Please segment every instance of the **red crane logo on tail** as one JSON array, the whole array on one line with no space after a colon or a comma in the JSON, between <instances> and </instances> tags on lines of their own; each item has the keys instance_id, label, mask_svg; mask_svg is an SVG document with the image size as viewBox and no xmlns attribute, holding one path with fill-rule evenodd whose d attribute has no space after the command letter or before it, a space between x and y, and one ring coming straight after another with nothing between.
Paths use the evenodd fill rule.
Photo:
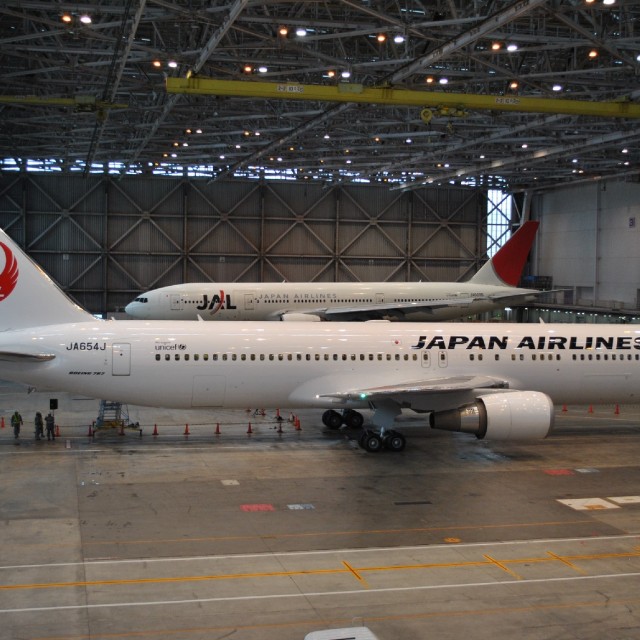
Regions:
<instances>
[{"instance_id":1,"label":"red crane logo on tail","mask_svg":"<svg viewBox=\"0 0 640 640\"><path fill-rule=\"evenodd\" d=\"M4 243L0 242L0 246L4 252L5 260L4 268L0 274L0 302L7 298L12 292L17 284L19 271L17 261L15 257L11 251Z\"/></svg>"}]
</instances>

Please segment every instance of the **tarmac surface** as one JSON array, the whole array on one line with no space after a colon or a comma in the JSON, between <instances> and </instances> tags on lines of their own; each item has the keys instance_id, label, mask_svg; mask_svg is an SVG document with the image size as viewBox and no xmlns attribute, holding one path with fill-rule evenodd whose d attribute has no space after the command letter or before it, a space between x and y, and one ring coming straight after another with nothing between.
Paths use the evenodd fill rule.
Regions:
<instances>
[{"instance_id":1,"label":"tarmac surface","mask_svg":"<svg viewBox=\"0 0 640 640\"><path fill-rule=\"evenodd\" d=\"M29 393L22 387L0 382L0 508L0 639L44 640L119 639L192 639L295 640L316 629L367 625L381 640L430 639L637 639L640 632L640 406L557 408L555 432L544 441L520 443L479 441L470 436L430 431L421 417L407 412L396 424L409 440L403 453L367 453L357 446L357 432L327 430L321 423L321 411L280 410L282 421L276 420L276 410L201 412L128 407L130 428L92 429L99 401L62 394ZM55 414L59 435L54 442L34 439L33 419L37 409L46 415L51 396L60 402ZM17 408L26 423L15 439L8 419Z\"/></svg>"}]
</instances>

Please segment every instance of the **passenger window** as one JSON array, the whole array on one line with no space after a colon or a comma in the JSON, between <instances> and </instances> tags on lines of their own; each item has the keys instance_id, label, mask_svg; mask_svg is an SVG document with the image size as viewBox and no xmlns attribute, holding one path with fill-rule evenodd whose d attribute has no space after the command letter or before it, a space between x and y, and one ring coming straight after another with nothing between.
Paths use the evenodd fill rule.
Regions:
<instances>
[{"instance_id":1,"label":"passenger window","mask_svg":"<svg viewBox=\"0 0 640 640\"><path fill-rule=\"evenodd\" d=\"M161 358L160 359L160 354L156 354L155 357L155 358L158 362Z\"/></svg>"},{"instance_id":2,"label":"passenger window","mask_svg":"<svg viewBox=\"0 0 640 640\"><path fill-rule=\"evenodd\" d=\"M175 354L175 360L178 361L180 360L180 354Z\"/></svg>"},{"instance_id":3,"label":"passenger window","mask_svg":"<svg viewBox=\"0 0 640 640\"><path fill-rule=\"evenodd\" d=\"M241 357L240 355L242 361L245 361L246 359L246 355L244 352L242 355L241 353Z\"/></svg>"},{"instance_id":4,"label":"passenger window","mask_svg":"<svg viewBox=\"0 0 640 640\"><path fill-rule=\"evenodd\" d=\"M168 361L170 360L170 354L165 354L165 360Z\"/></svg>"},{"instance_id":5,"label":"passenger window","mask_svg":"<svg viewBox=\"0 0 640 640\"><path fill-rule=\"evenodd\" d=\"M199 361L199 354L194 354L194 361Z\"/></svg>"},{"instance_id":6,"label":"passenger window","mask_svg":"<svg viewBox=\"0 0 640 640\"><path fill-rule=\"evenodd\" d=\"M259 357L260 361L264 361L265 357L265 354L260 354Z\"/></svg>"},{"instance_id":7,"label":"passenger window","mask_svg":"<svg viewBox=\"0 0 640 640\"><path fill-rule=\"evenodd\" d=\"M184 360L187 361L188 361L190 356L188 355L190 354L185 354L184 356Z\"/></svg>"},{"instance_id":8,"label":"passenger window","mask_svg":"<svg viewBox=\"0 0 640 640\"><path fill-rule=\"evenodd\" d=\"M204 361L208 361L209 357L210 356L206 353L204 354L203 355L203 359Z\"/></svg>"}]
</instances>

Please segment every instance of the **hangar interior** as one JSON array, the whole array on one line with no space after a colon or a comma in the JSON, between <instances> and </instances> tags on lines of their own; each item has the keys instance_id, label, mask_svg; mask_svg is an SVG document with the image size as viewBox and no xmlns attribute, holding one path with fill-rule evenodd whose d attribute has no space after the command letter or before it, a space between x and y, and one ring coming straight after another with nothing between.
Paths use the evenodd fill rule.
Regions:
<instances>
[{"instance_id":1,"label":"hangar interior","mask_svg":"<svg viewBox=\"0 0 640 640\"><path fill-rule=\"evenodd\" d=\"M543 222L529 272L549 278L560 291L547 301L587 311L633 313L638 307L638 242L634 242L638 175L638 76L640 48L636 34L640 10L637 1L405 2L209 2L111 1L87 4L17 0L0 6L0 73L4 88L0 101L0 224L23 244L72 297L95 313L116 313L138 291L183 281L465 280L525 216ZM187 78L203 84L176 93L168 84ZM329 99L297 99L315 87L329 92ZM498 209L504 217L497 233L486 222ZM385 95L369 97L362 92L378 88Z\"/></svg>"},{"instance_id":2,"label":"hangar interior","mask_svg":"<svg viewBox=\"0 0 640 640\"><path fill-rule=\"evenodd\" d=\"M462 281L468 279L524 219L538 220L541 226L525 273L551 281L554 292L521 313L496 314L503 320L637 323L640 304L640 126L640 2L636 0L338 0L334 2L230 0L4 0L0 5L0 226L79 304L97 315L116 316L139 291L189 281ZM554 432L541 442L475 440L466 434L433 432L423 414L406 413L397 418L412 445L399 453L370 455L357 446L356 431L323 429L318 411L282 407L200 411L128 406L121 429L94 430L98 400L3 382L0 365L0 520L4 534L0 554L0 637L38 640L216 638L295 640L320 629L368 626L380 639L417 638L623 639L640 636L640 470L638 463L638 406L556 406ZM51 441L33 438L33 414L55 412L57 436ZM19 438L9 428L14 410L25 418ZM36 299L27 312L47 316ZM554 370L550 358L536 364Z\"/></svg>"}]
</instances>

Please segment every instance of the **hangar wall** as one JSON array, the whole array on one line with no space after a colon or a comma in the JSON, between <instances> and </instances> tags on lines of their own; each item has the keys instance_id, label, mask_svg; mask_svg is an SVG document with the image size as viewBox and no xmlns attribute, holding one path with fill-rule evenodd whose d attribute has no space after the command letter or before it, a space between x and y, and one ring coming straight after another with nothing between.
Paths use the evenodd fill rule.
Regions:
<instances>
[{"instance_id":1,"label":"hangar wall","mask_svg":"<svg viewBox=\"0 0 640 640\"><path fill-rule=\"evenodd\" d=\"M632 310L638 308L640 285L640 184L628 182L594 182L538 195L534 200L532 210L541 223L538 235L536 266L538 274L552 276L554 288L567 288L558 302L577 306Z\"/></svg>"},{"instance_id":2,"label":"hangar wall","mask_svg":"<svg viewBox=\"0 0 640 640\"><path fill-rule=\"evenodd\" d=\"M483 191L466 188L429 187L405 193L380 186L301 184L297 183L245 181L216 182L145 176L119 177L28 174L0 175L0 225L80 304L94 313L117 312L142 290L189 281L354 281L467 280L486 259L486 240L482 232L486 216L486 197Z\"/></svg>"}]
</instances>

